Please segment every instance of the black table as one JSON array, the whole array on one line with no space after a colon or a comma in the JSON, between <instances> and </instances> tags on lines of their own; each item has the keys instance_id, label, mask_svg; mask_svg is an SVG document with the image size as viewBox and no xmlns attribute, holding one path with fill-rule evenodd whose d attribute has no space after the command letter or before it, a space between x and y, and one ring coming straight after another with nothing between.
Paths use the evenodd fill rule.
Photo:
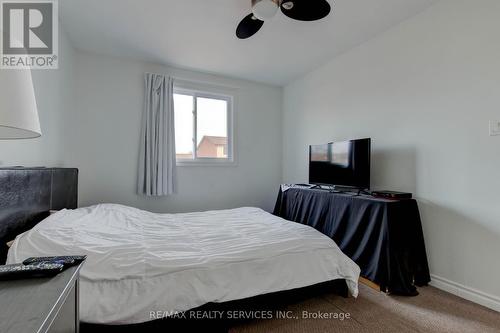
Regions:
<instances>
[{"instance_id":1,"label":"black table","mask_svg":"<svg viewBox=\"0 0 500 333\"><path fill-rule=\"evenodd\" d=\"M421 223L417 202L413 200L389 200L371 197L371 196L334 193L326 190L281 186L273 214L285 219L309 225L333 239L344 253L357 263L361 268L361 275L366 278L380 285L381 289L395 294L408 295L417 295L416 286L423 286L430 282L430 278Z\"/></svg>"}]
</instances>

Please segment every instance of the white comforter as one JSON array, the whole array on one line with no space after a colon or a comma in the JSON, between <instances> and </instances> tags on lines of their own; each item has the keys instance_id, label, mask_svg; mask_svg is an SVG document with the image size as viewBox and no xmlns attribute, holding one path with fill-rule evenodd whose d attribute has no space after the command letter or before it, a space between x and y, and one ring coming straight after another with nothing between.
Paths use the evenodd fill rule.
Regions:
<instances>
[{"instance_id":1,"label":"white comforter","mask_svg":"<svg viewBox=\"0 0 500 333\"><path fill-rule=\"evenodd\" d=\"M276 217L258 208L243 208L228 210L181 214L156 214L125 206L110 204L102 204L86 208L60 211L40 223L33 229L17 237L8 254L8 263L19 262L30 256L84 254L89 256L81 271L80 318L83 322L114 324L136 323L151 320L151 311L183 311L211 302L222 302L306 286L334 279L346 279L352 296L358 296L357 283L360 271L358 266L340 251L331 239L310 227Z\"/></svg>"}]
</instances>

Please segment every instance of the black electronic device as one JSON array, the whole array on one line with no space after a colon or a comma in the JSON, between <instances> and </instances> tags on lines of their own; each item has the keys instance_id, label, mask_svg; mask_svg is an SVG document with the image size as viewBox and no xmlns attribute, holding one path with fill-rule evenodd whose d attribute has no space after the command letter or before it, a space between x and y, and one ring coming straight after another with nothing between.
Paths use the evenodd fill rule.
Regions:
<instances>
[{"instance_id":1,"label":"black electronic device","mask_svg":"<svg viewBox=\"0 0 500 333\"><path fill-rule=\"evenodd\" d=\"M24 266L25 265L30 265L40 263L53 263L62 264L65 268L79 264L85 260L87 256L83 255L79 255L81 256L74 255L76 256L59 256L37 257L31 257L23 261Z\"/></svg>"},{"instance_id":2,"label":"black electronic device","mask_svg":"<svg viewBox=\"0 0 500 333\"><path fill-rule=\"evenodd\" d=\"M4 265L0 266L0 280L12 280L28 278L50 277L56 275L62 271L65 265L54 263L47 263L43 262L43 263L32 264L28 265L20 264L16 264Z\"/></svg>"},{"instance_id":3,"label":"black electronic device","mask_svg":"<svg viewBox=\"0 0 500 333\"><path fill-rule=\"evenodd\" d=\"M330 185L345 186L363 190L370 188L370 171L371 149L371 138L330 143L321 145L311 145L309 153L309 183Z\"/></svg>"},{"instance_id":4,"label":"black electronic device","mask_svg":"<svg viewBox=\"0 0 500 333\"><path fill-rule=\"evenodd\" d=\"M408 199L412 199L412 193L410 193L394 191L381 190L379 191L372 191L371 194L372 196L381 198L397 200Z\"/></svg>"}]
</instances>

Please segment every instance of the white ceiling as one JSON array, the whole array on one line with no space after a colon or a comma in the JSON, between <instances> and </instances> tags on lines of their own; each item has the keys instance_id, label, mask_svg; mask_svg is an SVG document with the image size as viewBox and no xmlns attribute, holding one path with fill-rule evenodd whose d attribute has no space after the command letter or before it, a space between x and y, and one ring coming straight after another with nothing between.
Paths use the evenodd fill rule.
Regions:
<instances>
[{"instance_id":1,"label":"white ceiling","mask_svg":"<svg viewBox=\"0 0 500 333\"><path fill-rule=\"evenodd\" d=\"M283 85L325 63L335 56L348 50L427 8L438 0L329 0L334 10L326 19L314 22L302 22L291 20L279 12L275 18L265 23L262 29L253 37L247 40L240 40L235 37L236 26L243 17L251 12L250 0L64 0L59 2L61 22L75 48L97 53L129 57L172 66L278 85Z\"/></svg>"}]
</instances>

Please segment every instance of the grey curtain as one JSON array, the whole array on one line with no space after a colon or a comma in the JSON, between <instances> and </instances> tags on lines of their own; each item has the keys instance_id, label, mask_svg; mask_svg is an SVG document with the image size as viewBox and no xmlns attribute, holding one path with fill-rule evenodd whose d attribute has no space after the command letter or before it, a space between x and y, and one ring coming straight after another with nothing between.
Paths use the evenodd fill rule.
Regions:
<instances>
[{"instance_id":1,"label":"grey curtain","mask_svg":"<svg viewBox=\"0 0 500 333\"><path fill-rule=\"evenodd\" d=\"M176 164L175 141L174 115L173 96L173 79L164 75L145 73L145 93L141 135L138 182L138 192L140 195L153 196L165 196L174 193L176 188Z\"/></svg>"}]
</instances>

